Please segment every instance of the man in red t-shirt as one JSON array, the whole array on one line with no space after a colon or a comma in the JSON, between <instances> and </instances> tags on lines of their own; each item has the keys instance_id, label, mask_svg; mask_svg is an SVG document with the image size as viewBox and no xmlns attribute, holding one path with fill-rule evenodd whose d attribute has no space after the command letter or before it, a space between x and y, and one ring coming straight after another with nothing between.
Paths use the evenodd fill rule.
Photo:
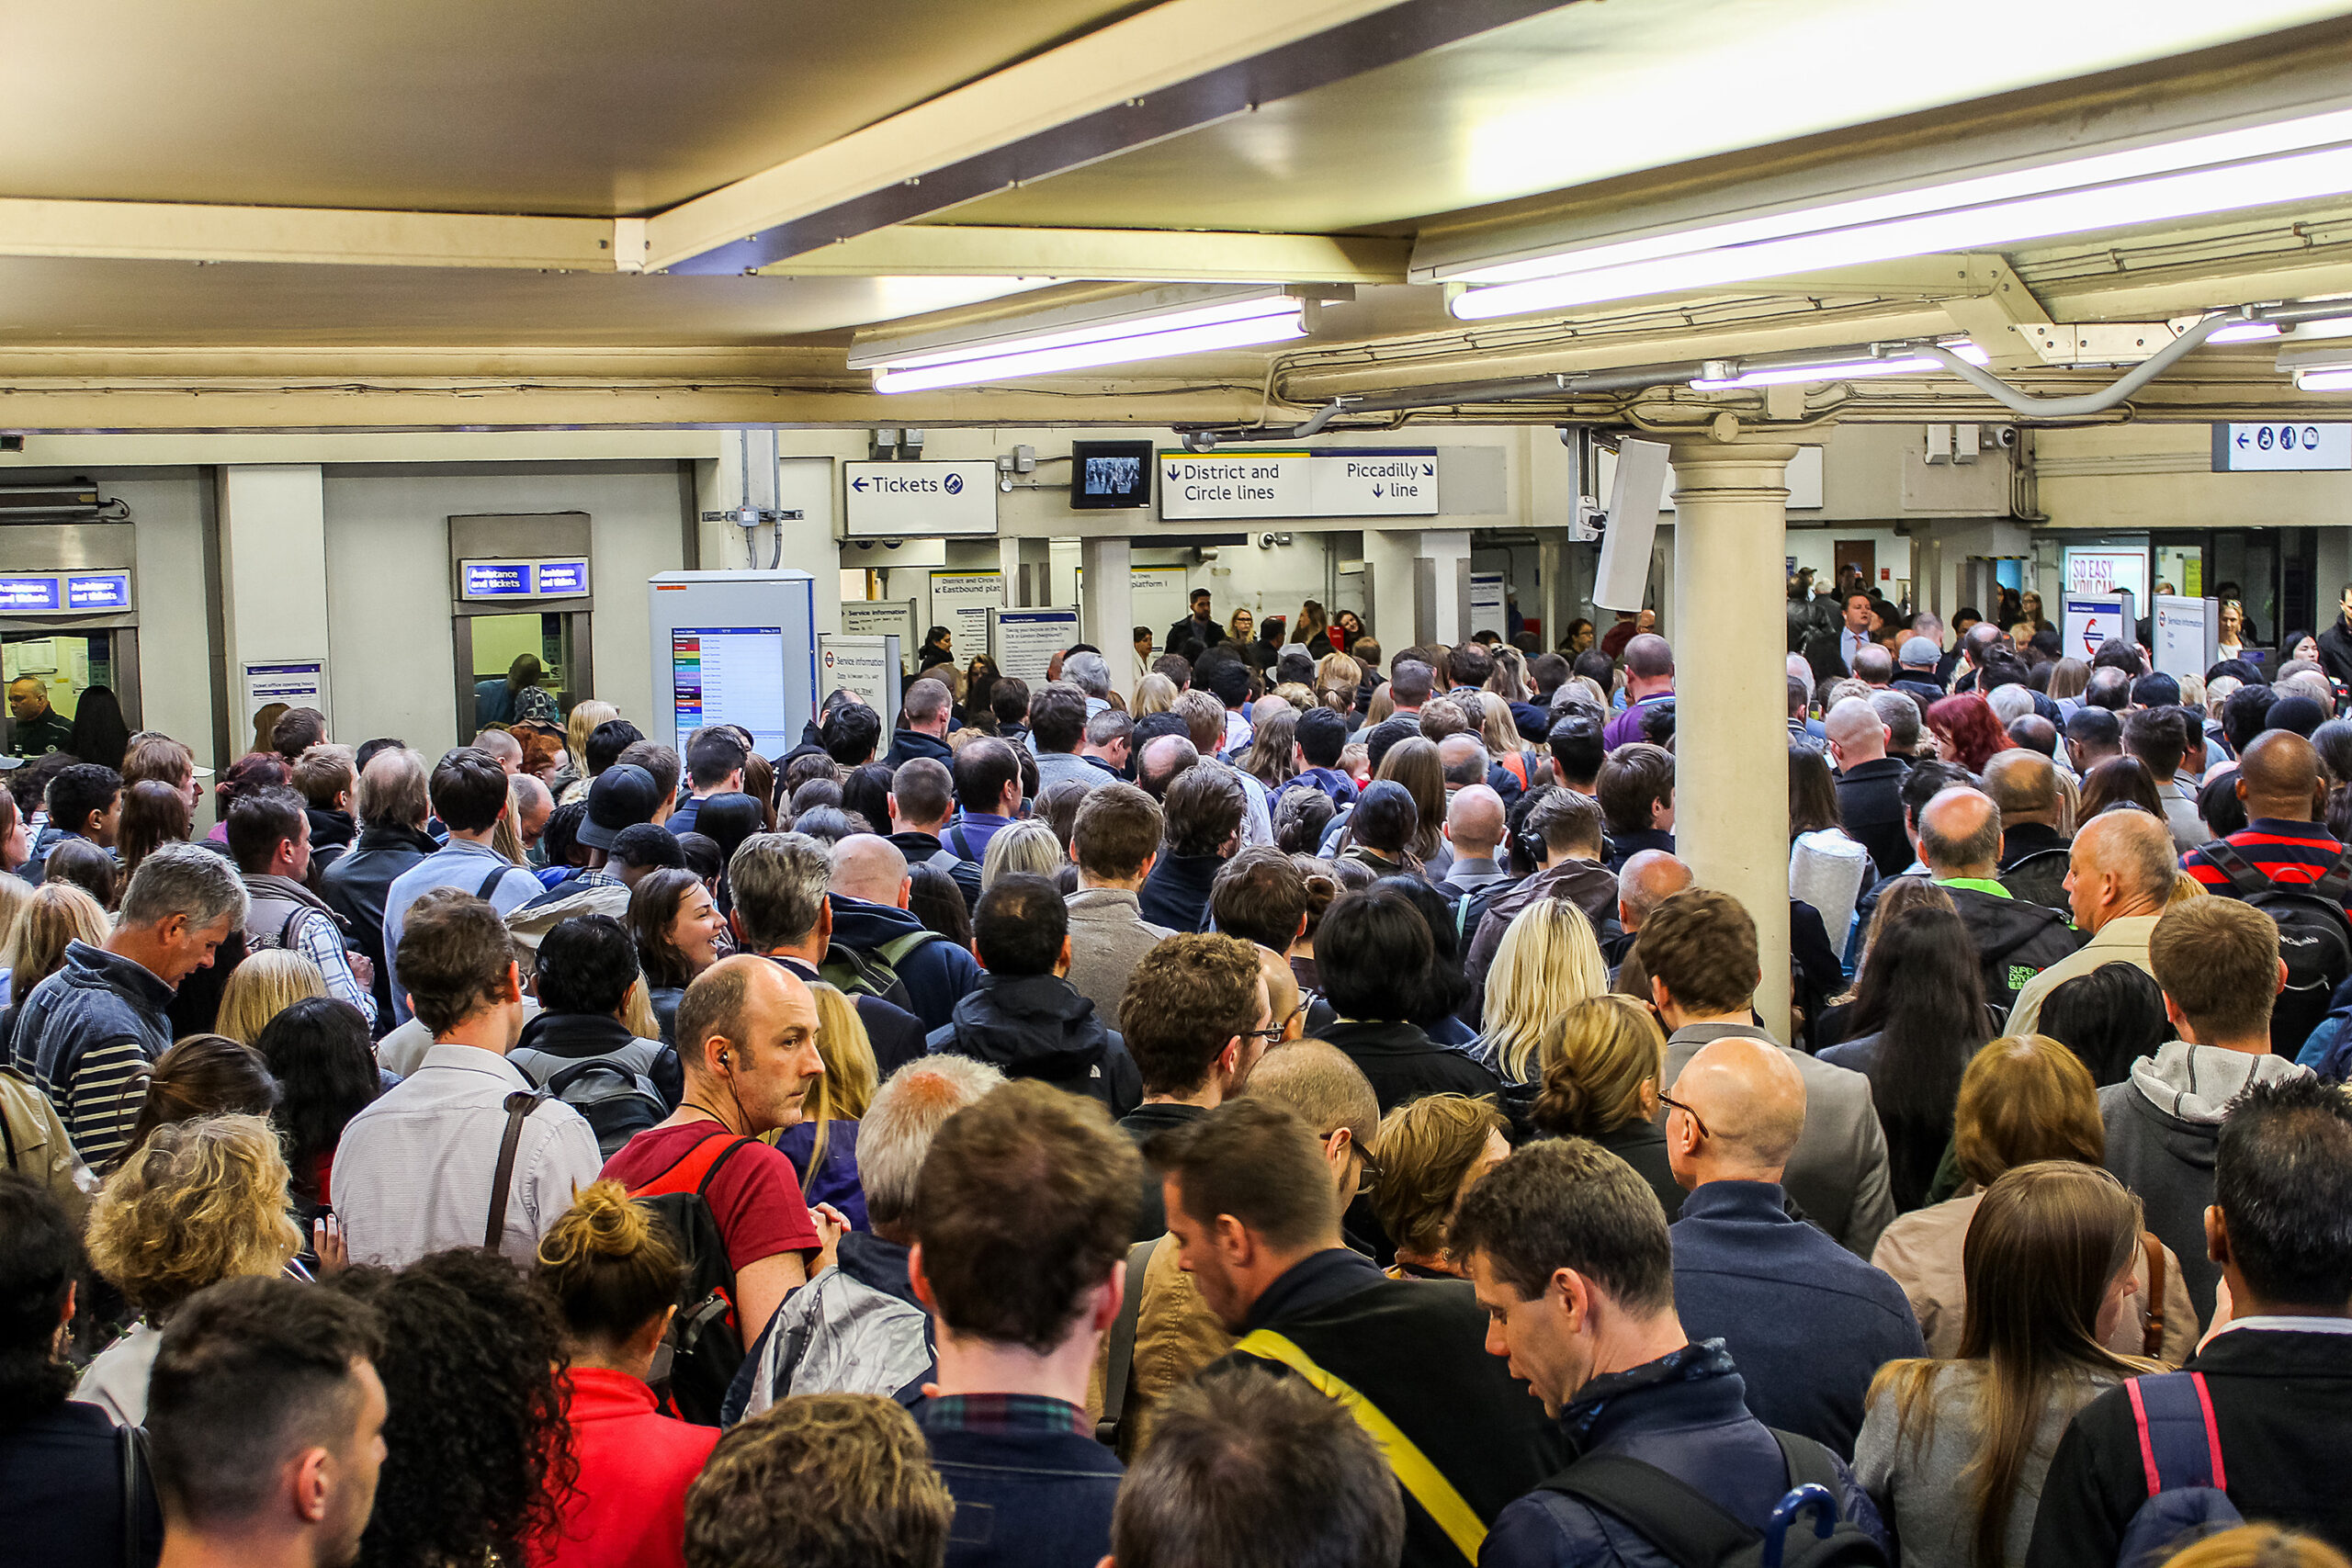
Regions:
<instances>
[{"instance_id":1,"label":"man in red t-shirt","mask_svg":"<svg viewBox=\"0 0 2352 1568\"><path fill-rule=\"evenodd\" d=\"M735 955L712 965L687 987L675 1014L675 1037L684 1071L684 1102L669 1119L632 1138L605 1163L602 1173L637 1194L685 1160L707 1157L740 1141L701 1189L725 1242L735 1278L739 1329L746 1346L758 1336L786 1294L824 1266L845 1223L836 1210L808 1208L793 1164L757 1135L798 1123L824 1070L816 1045L818 1020L814 998L805 982L775 964L752 955Z\"/></svg>"}]
</instances>

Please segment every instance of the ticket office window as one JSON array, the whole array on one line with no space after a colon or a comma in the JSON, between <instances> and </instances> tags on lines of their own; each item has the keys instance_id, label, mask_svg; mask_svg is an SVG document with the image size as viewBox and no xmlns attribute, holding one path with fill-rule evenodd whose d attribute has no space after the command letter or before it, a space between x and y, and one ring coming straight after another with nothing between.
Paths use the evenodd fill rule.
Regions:
<instances>
[{"instance_id":1,"label":"ticket office window","mask_svg":"<svg viewBox=\"0 0 2352 1568\"><path fill-rule=\"evenodd\" d=\"M461 668L471 673L460 695L458 732L465 740L492 724L514 724L532 705L512 682L517 662L526 657L537 659L543 673L538 684L553 701L557 723L564 722L575 704L592 695L588 665L589 629L585 612L533 612L461 616L457 622Z\"/></svg>"},{"instance_id":2,"label":"ticket office window","mask_svg":"<svg viewBox=\"0 0 2352 1568\"><path fill-rule=\"evenodd\" d=\"M19 681L37 682L51 711L69 722L77 715L83 694L96 686L112 693L130 728L136 729L140 721L134 634L127 628L91 632L28 630L0 633L0 676L16 698ZM12 721L11 751L23 754L14 736ZM12 720L17 704L11 702Z\"/></svg>"}]
</instances>

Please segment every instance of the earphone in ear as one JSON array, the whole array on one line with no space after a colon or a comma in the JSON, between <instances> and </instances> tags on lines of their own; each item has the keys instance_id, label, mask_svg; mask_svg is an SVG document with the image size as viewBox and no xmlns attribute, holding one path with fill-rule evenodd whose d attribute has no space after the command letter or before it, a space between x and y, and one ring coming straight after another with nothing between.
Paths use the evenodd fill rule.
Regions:
<instances>
[{"instance_id":1,"label":"earphone in ear","mask_svg":"<svg viewBox=\"0 0 2352 1568\"><path fill-rule=\"evenodd\" d=\"M718 1054L718 1062L722 1068L731 1067L731 1058L729 1053L723 1051Z\"/></svg>"}]
</instances>

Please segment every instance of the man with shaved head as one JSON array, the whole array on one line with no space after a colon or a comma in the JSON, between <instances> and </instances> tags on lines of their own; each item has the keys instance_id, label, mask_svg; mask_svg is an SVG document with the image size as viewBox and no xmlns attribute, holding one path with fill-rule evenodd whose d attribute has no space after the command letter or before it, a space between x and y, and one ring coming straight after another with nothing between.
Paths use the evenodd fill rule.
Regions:
<instances>
[{"instance_id":1,"label":"man with shaved head","mask_svg":"<svg viewBox=\"0 0 2352 1568\"><path fill-rule=\"evenodd\" d=\"M1812 1438L1842 1456L1852 1452L1871 1381L1881 1365L1926 1354L1924 1342L1907 1298L1894 1279L1841 1247L1815 1226L1791 1215L1781 1178L1806 1122L1806 1084L1798 1066L1771 1042L1734 1036L1716 1039L1693 1055L1671 1087L1665 1126L1669 1164L1688 1195L1671 1233L1676 1309L1684 1330L1693 1341L1722 1338L1745 1380L1747 1407L1765 1425Z\"/></svg>"},{"instance_id":2,"label":"man with shaved head","mask_svg":"<svg viewBox=\"0 0 2352 1568\"><path fill-rule=\"evenodd\" d=\"M2003 830L1997 878L2013 896L2061 910L2069 908L2066 886L2069 842L2058 829L2061 804L2056 765L2048 754L2012 748L1996 754L1984 770L1984 791L1998 808ZM2030 717L2018 722L2047 725L2047 721Z\"/></svg>"},{"instance_id":3,"label":"man with shaved head","mask_svg":"<svg viewBox=\"0 0 2352 1568\"><path fill-rule=\"evenodd\" d=\"M922 1020L927 1029L937 1030L950 1021L956 1004L978 986L980 969L968 952L927 928L908 909L911 883L903 852L878 834L854 834L833 846L829 886L832 946L863 961L850 968L885 966L896 975L896 984L883 986L881 994Z\"/></svg>"},{"instance_id":4,"label":"man with shaved head","mask_svg":"<svg viewBox=\"0 0 2352 1568\"><path fill-rule=\"evenodd\" d=\"M1653 850L1640 852L1627 860L1618 875L1618 918L1622 935L1604 942L1604 956L1613 966L1622 963L1625 953L1630 951L1647 916L1668 898L1693 886L1696 878L1688 864L1668 852Z\"/></svg>"},{"instance_id":5,"label":"man with shaved head","mask_svg":"<svg viewBox=\"0 0 2352 1568\"><path fill-rule=\"evenodd\" d=\"M1911 863L1912 849L1905 830L1901 787L1907 768L1886 753L1892 732L1869 698L1849 697L1834 705L1826 721L1829 756L1838 771L1837 789L1840 820L1845 831L1868 850L1876 870L1872 881L1900 874Z\"/></svg>"},{"instance_id":6,"label":"man with shaved head","mask_svg":"<svg viewBox=\"0 0 2352 1568\"><path fill-rule=\"evenodd\" d=\"M2005 1032L2018 1036L2035 1032L2041 1005L2054 987L2111 963L2128 963L2154 976L2148 945L2177 874L2169 833L2164 823L2142 811L2112 811L2086 821L2072 845L2066 886L2075 924L2091 936L2086 945L2043 970L2023 987Z\"/></svg>"},{"instance_id":7,"label":"man with shaved head","mask_svg":"<svg viewBox=\"0 0 2352 1568\"><path fill-rule=\"evenodd\" d=\"M1441 889L1453 895L1466 894L1506 879L1507 874L1497 864L1496 854L1504 834L1506 811L1500 795L1482 783L1463 787L1451 797L1442 832L1453 853Z\"/></svg>"},{"instance_id":8,"label":"man with shaved head","mask_svg":"<svg viewBox=\"0 0 2352 1568\"><path fill-rule=\"evenodd\" d=\"M1987 1001L2007 1013L2033 976L2080 948L2085 939L2053 908L2015 897L1996 877L2003 836L2001 811L1988 795L1960 785L1940 791L1917 813L1918 853L1933 882L1945 889L1978 949Z\"/></svg>"}]
</instances>

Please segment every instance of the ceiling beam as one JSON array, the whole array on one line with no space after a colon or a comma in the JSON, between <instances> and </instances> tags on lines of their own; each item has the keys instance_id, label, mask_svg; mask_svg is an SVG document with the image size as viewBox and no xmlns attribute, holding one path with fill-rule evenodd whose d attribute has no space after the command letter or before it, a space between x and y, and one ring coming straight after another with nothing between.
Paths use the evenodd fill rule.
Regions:
<instances>
[{"instance_id":1,"label":"ceiling beam","mask_svg":"<svg viewBox=\"0 0 2352 1568\"><path fill-rule=\"evenodd\" d=\"M616 271L616 225L609 220L551 217L0 197L0 255L597 271Z\"/></svg>"},{"instance_id":2,"label":"ceiling beam","mask_svg":"<svg viewBox=\"0 0 2352 1568\"><path fill-rule=\"evenodd\" d=\"M1403 284L1410 241L1363 236L1174 231L1041 229L955 225L900 224L854 237L758 268L763 276L1005 276L1133 282L1180 281L1284 284L1302 283Z\"/></svg>"},{"instance_id":3,"label":"ceiling beam","mask_svg":"<svg viewBox=\"0 0 2352 1568\"><path fill-rule=\"evenodd\" d=\"M1558 7L1564 0L1163 0L1150 8L646 220L647 269L738 274L1154 141Z\"/></svg>"}]
</instances>

